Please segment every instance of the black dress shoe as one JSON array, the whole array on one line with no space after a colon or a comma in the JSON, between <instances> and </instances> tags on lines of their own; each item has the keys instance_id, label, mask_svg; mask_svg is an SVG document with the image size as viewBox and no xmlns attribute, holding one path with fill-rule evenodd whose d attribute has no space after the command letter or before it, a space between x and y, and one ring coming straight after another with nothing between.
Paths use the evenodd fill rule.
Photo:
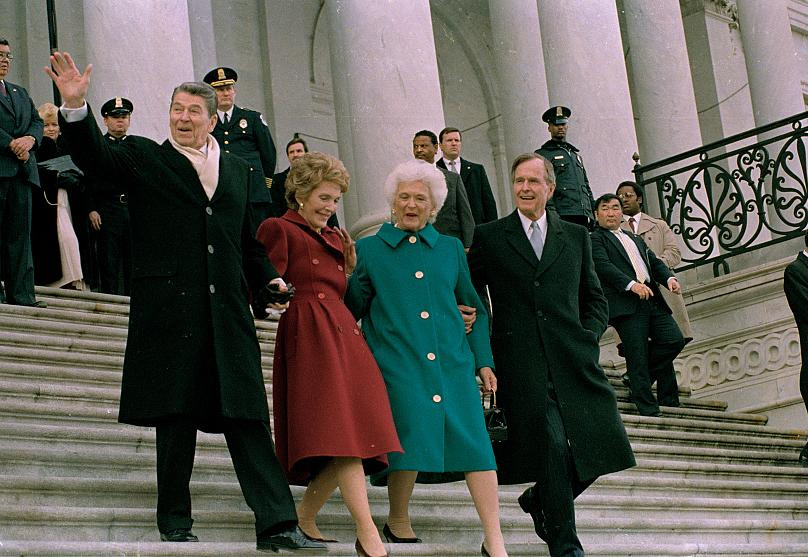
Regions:
<instances>
[{"instance_id":1,"label":"black dress shoe","mask_svg":"<svg viewBox=\"0 0 808 557\"><path fill-rule=\"evenodd\" d=\"M807 443L800 453L798 461L800 465L807 467L808 467L808 443Z\"/></svg>"},{"instance_id":2,"label":"black dress shoe","mask_svg":"<svg viewBox=\"0 0 808 557\"><path fill-rule=\"evenodd\" d=\"M198 537L193 534L190 528L178 528L165 533L161 532L160 537L161 541L166 542L198 542Z\"/></svg>"},{"instance_id":3,"label":"black dress shoe","mask_svg":"<svg viewBox=\"0 0 808 557\"><path fill-rule=\"evenodd\" d=\"M407 538L403 537L399 537L393 534L388 524L385 524L383 528L383 534L386 540L390 543L422 543L422 539L415 537L411 537Z\"/></svg>"},{"instance_id":4,"label":"black dress shoe","mask_svg":"<svg viewBox=\"0 0 808 557\"><path fill-rule=\"evenodd\" d=\"M268 551L277 552L281 549L296 550L325 550L327 546L323 543L308 539L297 526L292 529L271 535L262 534L258 536L256 549L260 551Z\"/></svg>"},{"instance_id":5,"label":"black dress shoe","mask_svg":"<svg viewBox=\"0 0 808 557\"><path fill-rule=\"evenodd\" d=\"M630 379L627 373L621 376L621 381L624 386L628 388L630 388Z\"/></svg>"},{"instance_id":6,"label":"black dress shoe","mask_svg":"<svg viewBox=\"0 0 808 557\"><path fill-rule=\"evenodd\" d=\"M487 557L491 557L485 546L484 540L481 545L481 555Z\"/></svg>"},{"instance_id":7,"label":"black dress shoe","mask_svg":"<svg viewBox=\"0 0 808 557\"><path fill-rule=\"evenodd\" d=\"M537 534L543 541L547 542L548 536L544 522L544 515L537 497L532 486L521 494L518 499L519 506L524 512L530 514L533 521L535 530Z\"/></svg>"}]
</instances>

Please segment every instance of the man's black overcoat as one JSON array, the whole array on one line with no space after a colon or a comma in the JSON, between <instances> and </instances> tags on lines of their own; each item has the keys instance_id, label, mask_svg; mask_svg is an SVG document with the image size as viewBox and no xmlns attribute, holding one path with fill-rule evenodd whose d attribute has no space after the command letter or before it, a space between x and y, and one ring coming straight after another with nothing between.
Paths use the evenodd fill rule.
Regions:
<instances>
[{"instance_id":1,"label":"man's black overcoat","mask_svg":"<svg viewBox=\"0 0 808 557\"><path fill-rule=\"evenodd\" d=\"M248 287L257 288L278 276L264 254L264 248L252 237L248 213L249 166L242 160L222 152L217 190L209 201L191 163L167 141L160 145L144 137L131 136L114 150L102 136L90 112L86 119L73 123L60 122L72 156L79 167L122 178L127 189L133 240L133 271L128 340L124 362L119 421L139 425L155 425L167 418L182 416L196 420L200 428L216 432L219 417L268 421L268 409L254 324L248 305Z\"/></svg>"},{"instance_id":2,"label":"man's black overcoat","mask_svg":"<svg viewBox=\"0 0 808 557\"><path fill-rule=\"evenodd\" d=\"M492 302L493 324L492 345L499 387L497 401L503 408L509 425L509 440L495 446L500 484L537 482L543 469L544 442L548 374L552 378L578 478L586 483L601 475L632 467L635 462L616 404L615 394L599 364L599 339L606 327L608 310L592 261L589 236L584 227L564 222L552 212L548 212L548 228L541 262L536 257L515 211L506 217L477 227L469 259L473 279L477 288L488 285Z\"/></svg>"}]
</instances>

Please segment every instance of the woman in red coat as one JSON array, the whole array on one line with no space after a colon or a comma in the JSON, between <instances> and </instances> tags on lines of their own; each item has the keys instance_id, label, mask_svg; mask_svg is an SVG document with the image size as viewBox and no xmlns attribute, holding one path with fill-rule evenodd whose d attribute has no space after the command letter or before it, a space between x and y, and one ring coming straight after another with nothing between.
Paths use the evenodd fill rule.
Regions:
<instances>
[{"instance_id":1,"label":"woman in red coat","mask_svg":"<svg viewBox=\"0 0 808 557\"><path fill-rule=\"evenodd\" d=\"M380 372L354 318L343 302L347 279L356 264L355 246L347 231L326 226L343 192L347 191L349 176L343 164L335 158L321 153L308 153L293 163L286 184L286 198L291 208L280 218L266 219L258 229L257 237L266 247L269 259L286 281L295 285L296 293L279 323L273 366L273 393L276 452L292 484L309 485L297 510L301 528L310 539L324 540L315 523L316 515L338 485L343 498L357 525L357 551L359 555L387 555L372 519L367 498L365 476L387 467L386 452L402 452L397 435L384 382Z\"/></svg>"}]
</instances>

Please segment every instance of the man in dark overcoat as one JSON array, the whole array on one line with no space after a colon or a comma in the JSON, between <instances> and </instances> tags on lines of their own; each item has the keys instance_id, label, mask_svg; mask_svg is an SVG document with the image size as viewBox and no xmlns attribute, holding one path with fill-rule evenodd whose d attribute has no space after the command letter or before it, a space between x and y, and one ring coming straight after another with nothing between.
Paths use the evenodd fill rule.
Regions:
<instances>
[{"instance_id":1,"label":"man in dark overcoat","mask_svg":"<svg viewBox=\"0 0 808 557\"><path fill-rule=\"evenodd\" d=\"M595 269L601 281L609 309L609 323L615 327L622 341L632 399L641 415L661 416L660 405L679 407L678 386L673 365L673 361L685 345L684 337L672 317L670 308L662 296L658 285L662 284L675 294L681 291L678 281L668 267L647 246L641 237L620 228L623 218L621 200L614 194L603 194L595 203L597 224L591 236ZM651 385L657 382L657 398L652 394Z\"/></svg>"},{"instance_id":2,"label":"man in dark overcoat","mask_svg":"<svg viewBox=\"0 0 808 557\"><path fill-rule=\"evenodd\" d=\"M271 191L276 162L276 148L267 123L260 112L235 105L237 72L231 68L219 67L209 71L202 80L211 85L216 91L218 103L217 114L217 123L212 133L224 152L239 156L249 164L251 173L249 198L253 222L256 228L267 218L272 217L272 198Z\"/></svg>"},{"instance_id":3,"label":"man in dark overcoat","mask_svg":"<svg viewBox=\"0 0 808 557\"><path fill-rule=\"evenodd\" d=\"M561 220L555 213L544 210L555 186L552 164L536 153L526 153L516 158L510 171L517 210L504 218L478 226L468 258L476 288L489 287L493 313L492 346L498 380L497 402L504 410L509 425L508 440L495 446L500 484L536 483L519 497L520 507L532 517L538 535L546 540L552 556L585 555L576 533L573 499L599 476L628 468L636 464L617 407L615 394L599 364L599 338L606 328L608 308L593 266L588 232L584 228Z\"/></svg>"},{"instance_id":4,"label":"man in dark overcoat","mask_svg":"<svg viewBox=\"0 0 808 557\"><path fill-rule=\"evenodd\" d=\"M269 281L282 281L253 236L248 207L249 166L242 160L222 152L210 133L216 123L216 95L211 87L203 83L185 83L174 89L169 110L170 139L161 144L133 135L114 149L101 134L85 101L91 67L80 73L69 54L56 52L50 58L52 68L46 69L62 94L61 123L72 156L79 167L120 176L127 188L133 244L133 271L128 340L124 363L119 419L123 423L156 427L158 493L157 519L162 541L198 541L191 531L192 522L189 484L194 458L197 430L224 433L245 499L256 515L257 549L269 550L325 547L305 539L299 529L293 501L283 472L274 453L258 342L248 306L248 288L258 293Z\"/></svg>"},{"instance_id":5,"label":"man in dark overcoat","mask_svg":"<svg viewBox=\"0 0 808 557\"><path fill-rule=\"evenodd\" d=\"M784 291L790 308L794 316L800 338L801 356L800 391L804 402L808 409L808 232L805 234L805 248L798 255L796 259L787 266L784 272ZM808 442L799 455L799 463L804 466L808 466Z\"/></svg>"},{"instance_id":6,"label":"man in dark overcoat","mask_svg":"<svg viewBox=\"0 0 808 557\"><path fill-rule=\"evenodd\" d=\"M0 278L4 283L4 288L0 288L0 300L10 304L32 306L44 306L45 302L36 302L35 297L33 260L31 249L31 228L32 190L41 190L34 152L42 140L44 124L26 90L22 87L4 80L14 59L7 39L0 38Z\"/></svg>"}]
</instances>

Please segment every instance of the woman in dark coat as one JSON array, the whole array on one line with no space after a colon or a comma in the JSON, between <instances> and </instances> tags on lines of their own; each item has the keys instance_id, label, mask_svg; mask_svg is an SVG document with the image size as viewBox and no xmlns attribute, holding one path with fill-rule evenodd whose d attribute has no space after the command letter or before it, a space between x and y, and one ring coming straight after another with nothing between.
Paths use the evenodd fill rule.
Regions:
<instances>
[{"instance_id":1,"label":"woman in dark coat","mask_svg":"<svg viewBox=\"0 0 808 557\"><path fill-rule=\"evenodd\" d=\"M35 191L32 200L32 215L31 238L35 278L35 284L83 290L85 287L81 262L81 250L86 247L86 220L81 210L83 203L81 175L77 168L58 170L46 168L42 163L67 155L61 139L57 115L57 107L51 103L45 103L37 109L44 123L43 139L37 152L41 190Z\"/></svg>"},{"instance_id":2,"label":"woman in dark coat","mask_svg":"<svg viewBox=\"0 0 808 557\"><path fill-rule=\"evenodd\" d=\"M404 454L390 455L388 487L390 511L384 534L390 542L417 541L409 520L408 504L418 472L464 474L485 532L482 555L507 555L499 522L496 463L484 422L475 372L479 375L486 390L496 390L486 313L471 281L463 247L458 239L439 234L430 223L448 196L444 174L427 163L415 160L398 165L386 180L385 188L395 223L384 223L376 235L361 239L357 245L359 260L345 300L356 317L361 317L366 337L385 379ZM471 333L467 335L458 304L476 307L478 318Z\"/></svg>"},{"instance_id":3,"label":"woman in dark coat","mask_svg":"<svg viewBox=\"0 0 808 557\"><path fill-rule=\"evenodd\" d=\"M293 163L287 182L287 198L292 209L280 218L266 219L258 229L257 236L266 248L270 261L286 281L295 285L296 293L279 324L273 367L273 407L277 455L292 483L309 486L298 509L300 528L312 539L324 541L315 523L316 514L337 486L357 525L357 550L358 554L383 555L385 550L370 513L364 476L387 468L386 453L401 451L383 379L352 315L343 302L347 279L357 263L354 243L346 231L329 227L326 223L334 213L342 193L347 192L349 176L342 163L333 157L319 153L309 153Z\"/></svg>"}]
</instances>

